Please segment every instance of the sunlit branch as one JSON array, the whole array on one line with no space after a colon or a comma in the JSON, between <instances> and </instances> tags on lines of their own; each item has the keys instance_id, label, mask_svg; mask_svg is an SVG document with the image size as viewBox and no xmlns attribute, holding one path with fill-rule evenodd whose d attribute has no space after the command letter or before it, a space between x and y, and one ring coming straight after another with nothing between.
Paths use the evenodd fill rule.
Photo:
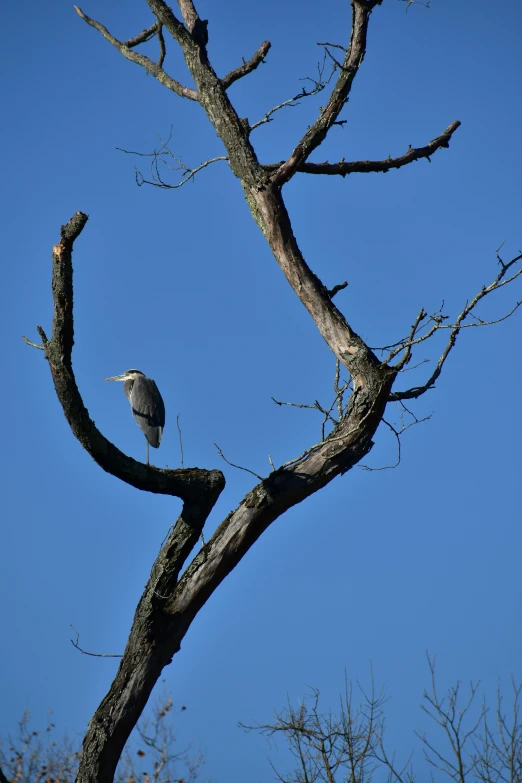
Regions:
<instances>
[{"instance_id":1,"label":"sunlit branch","mask_svg":"<svg viewBox=\"0 0 522 783\"><path fill-rule=\"evenodd\" d=\"M302 173L321 175L338 175L344 177L349 174L356 173L385 173L393 169L398 169L410 163L423 158L429 161L431 155L439 149L449 147L449 142L453 134L461 124L460 121L455 121L439 136L423 147L415 148L410 146L407 152L402 156L395 158L388 157L387 159L376 161L346 161L342 160L336 163L322 162L324 163L304 162L297 167L297 172ZM263 164L263 168L269 171L278 170L283 164L282 160L277 163Z\"/></svg>"},{"instance_id":2,"label":"sunlit branch","mask_svg":"<svg viewBox=\"0 0 522 783\"><path fill-rule=\"evenodd\" d=\"M163 85L180 96L195 101L199 101L199 96L197 90L186 87L167 74L159 64L162 60L161 51L159 63L156 63L146 56L138 53L124 43L115 38L101 23L87 16L78 6L74 6L77 13L85 22L95 29L127 59L143 67Z\"/></svg>"},{"instance_id":3,"label":"sunlit branch","mask_svg":"<svg viewBox=\"0 0 522 783\"><path fill-rule=\"evenodd\" d=\"M395 436L397 444L397 459L395 463L391 465L387 465L379 467L374 467L364 464L360 464L361 468L367 471L380 471L397 468L401 461L401 435L413 426L424 422L430 420L433 414L430 414L420 419L418 418L404 406L405 411L414 419L405 425L403 417L401 417L402 428L398 430L389 422L383 418L382 421L390 430Z\"/></svg>"}]
</instances>

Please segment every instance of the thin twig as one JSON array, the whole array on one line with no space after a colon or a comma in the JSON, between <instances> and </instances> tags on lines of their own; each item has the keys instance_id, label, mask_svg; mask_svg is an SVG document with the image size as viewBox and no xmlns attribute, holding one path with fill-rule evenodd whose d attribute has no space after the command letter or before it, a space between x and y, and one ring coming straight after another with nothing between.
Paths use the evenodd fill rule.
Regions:
<instances>
[{"instance_id":1,"label":"thin twig","mask_svg":"<svg viewBox=\"0 0 522 783\"><path fill-rule=\"evenodd\" d=\"M251 474L257 478L261 481L264 481L263 477L251 470L242 466L237 465L229 461L224 455L222 451L218 445L214 443L219 455L225 462L231 466Z\"/></svg>"},{"instance_id":2,"label":"thin twig","mask_svg":"<svg viewBox=\"0 0 522 783\"><path fill-rule=\"evenodd\" d=\"M199 94L197 90L186 87L166 73L160 65L154 62L144 55L136 52L125 43L120 41L113 36L103 24L87 16L78 6L74 6L77 13L87 24L95 29L127 59L143 67L164 86L174 92L178 95L197 102L199 101Z\"/></svg>"},{"instance_id":3,"label":"thin twig","mask_svg":"<svg viewBox=\"0 0 522 783\"><path fill-rule=\"evenodd\" d=\"M94 653L86 651L79 646L79 632L75 629L72 623L70 626L76 634L76 640L70 640L73 646L83 654L93 657L112 658L122 658L122 655L114 654L98 653Z\"/></svg>"},{"instance_id":4,"label":"thin twig","mask_svg":"<svg viewBox=\"0 0 522 783\"><path fill-rule=\"evenodd\" d=\"M205 161L195 168L191 168L186 165L179 156L174 155L168 146L172 138L172 126L168 137L164 142L159 135L160 147L152 152L148 153L133 151L118 147L116 149L126 154L152 158L150 169L152 179L147 181L139 169L135 166L136 178L136 183L140 186L146 184L165 189L176 189L181 187L194 178L197 173L213 163L220 161L228 161L228 156L218 156ZM164 181L160 172L159 167L160 162L171 171L181 172L181 181L176 184L171 184ZM175 165L169 166L165 158L171 158L175 163Z\"/></svg>"},{"instance_id":5,"label":"thin twig","mask_svg":"<svg viewBox=\"0 0 522 783\"><path fill-rule=\"evenodd\" d=\"M411 354L411 347L427 340L437 331L443 329L451 330L446 346L440 357L432 374L425 384L404 391L392 392L389 397L390 401L394 401L417 398L433 387L441 373L443 366L455 344L460 331L464 329L481 327L500 323L510 317L522 304L522 300L518 301L509 312L501 317L487 321L477 318L471 323L464 323L465 319L472 315L474 309L482 299L491 293L511 283L522 275L522 267L508 278L505 277L509 269L515 264L522 259L522 253L517 254L509 263L504 263L500 258L497 250L497 258L501 266L501 270L493 281L488 286L484 286L465 306L454 322L450 325L443 322L448 318L440 313L430 316L428 320L417 329L422 319L416 321L409 336L393 346L384 347L393 348L383 364L389 363L400 351L405 350L405 356ZM433 325L426 332L415 337L415 333L427 327L430 321ZM404 357L396 366L400 368L404 361Z\"/></svg>"},{"instance_id":6,"label":"thin twig","mask_svg":"<svg viewBox=\"0 0 522 783\"><path fill-rule=\"evenodd\" d=\"M322 91L329 83L336 69L334 68L327 79L323 79L324 68L325 62L318 64L318 78L314 79L306 76L304 80L312 82L313 88L307 90L304 86L300 93L291 98L286 100L267 111L263 118L250 126L250 132L264 124L272 121L272 115L281 109L287 107L294 107L300 105L300 101L304 98L311 97Z\"/></svg>"},{"instance_id":7,"label":"thin twig","mask_svg":"<svg viewBox=\"0 0 522 783\"><path fill-rule=\"evenodd\" d=\"M398 448L397 461L393 465L389 465L378 467L373 467L363 464L359 467L367 471L380 471L390 469L395 469L401 463L401 447L400 436L411 427L417 424L427 421L432 418L433 412L420 420L410 411L404 406L402 407L412 416L414 420L408 424L405 425L402 419L401 420L402 428L398 432L393 425L383 418L382 422L387 425L390 430L394 433L397 441L397 450Z\"/></svg>"},{"instance_id":8,"label":"thin twig","mask_svg":"<svg viewBox=\"0 0 522 783\"><path fill-rule=\"evenodd\" d=\"M180 413L178 413L176 418L176 422L178 431L180 447L181 465L182 468L184 468L184 459L183 450L182 435L180 425L179 423Z\"/></svg>"},{"instance_id":9,"label":"thin twig","mask_svg":"<svg viewBox=\"0 0 522 783\"><path fill-rule=\"evenodd\" d=\"M334 436L335 430L332 431L327 437L306 450L297 457L282 464L280 469L297 464L311 454L324 446L344 440L351 435L355 433L372 413L379 396L377 393L371 407L356 426L339 436Z\"/></svg>"}]
</instances>

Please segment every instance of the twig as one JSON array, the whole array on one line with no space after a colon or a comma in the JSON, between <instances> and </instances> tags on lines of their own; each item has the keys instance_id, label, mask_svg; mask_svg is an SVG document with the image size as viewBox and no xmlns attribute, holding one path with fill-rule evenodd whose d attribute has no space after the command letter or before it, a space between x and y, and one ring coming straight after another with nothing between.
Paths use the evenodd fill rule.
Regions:
<instances>
[{"instance_id":1,"label":"twig","mask_svg":"<svg viewBox=\"0 0 522 783\"><path fill-rule=\"evenodd\" d=\"M254 70L262 63L271 46L270 41L264 41L249 61L243 61L243 65L231 71L220 80L226 90L236 81Z\"/></svg>"},{"instance_id":2,"label":"twig","mask_svg":"<svg viewBox=\"0 0 522 783\"><path fill-rule=\"evenodd\" d=\"M355 433L373 412L376 402L379 398L379 394L377 394L371 407L356 426L339 436L334 436L335 430L334 430L325 438L305 451L297 457L282 464L279 469L281 469L298 463L314 452L326 445L345 440L346 438Z\"/></svg>"},{"instance_id":3,"label":"twig","mask_svg":"<svg viewBox=\"0 0 522 783\"><path fill-rule=\"evenodd\" d=\"M328 42L317 42L316 46L328 47L337 48L345 52L348 50L340 44L335 44Z\"/></svg>"},{"instance_id":4,"label":"twig","mask_svg":"<svg viewBox=\"0 0 522 783\"><path fill-rule=\"evenodd\" d=\"M87 24L95 29L127 59L142 66L164 86L176 93L178 95L199 102L199 94L197 90L186 87L166 73L159 64L154 62L144 55L136 52L125 43L120 41L113 36L103 24L87 16L78 6L74 6L77 13Z\"/></svg>"},{"instance_id":5,"label":"twig","mask_svg":"<svg viewBox=\"0 0 522 783\"><path fill-rule=\"evenodd\" d=\"M136 178L136 182L140 187L145 184L150 185L164 189L176 189L181 187L194 178L197 173L213 163L220 161L228 161L228 156L219 156L209 159L193 169L184 164L181 158L173 154L168 145L172 138L172 126L168 138L164 142L159 135L160 148L150 153L146 153L128 150L118 147L116 149L126 154L152 158L150 169L152 180L147 180L143 175L139 169L135 166ZM166 183L162 177L159 170L159 162L161 161L169 171L181 171L181 181L175 184ZM175 161L175 166L169 166L164 158L169 157Z\"/></svg>"},{"instance_id":6,"label":"twig","mask_svg":"<svg viewBox=\"0 0 522 783\"><path fill-rule=\"evenodd\" d=\"M336 396L335 400L337 404L337 408L339 419L340 421L343 416L343 396L346 390L350 387L351 381L347 381L340 387L340 375L341 367L340 360L336 358L336 366L334 378L334 391Z\"/></svg>"},{"instance_id":7,"label":"twig","mask_svg":"<svg viewBox=\"0 0 522 783\"><path fill-rule=\"evenodd\" d=\"M184 468L184 460L183 449L182 436L181 429L179 423L180 413L178 413L176 418L176 422L178 431L180 447L181 463L181 467Z\"/></svg>"},{"instance_id":8,"label":"twig","mask_svg":"<svg viewBox=\"0 0 522 783\"><path fill-rule=\"evenodd\" d=\"M337 420L331 416L331 412L336 402L336 398L327 410L316 400L313 405L307 404L301 404L290 402L276 400L274 397L271 397L274 403L280 406L286 405L287 406L305 409L317 410L323 414L324 418L321 429L321 439L325 440L325 425L329 420L335 425L339 424Z\"/></svg>"},{"instance_id":9,"label":"twig","mask_svg":"<svg viewBox=\"0 0 522 783\"><path fill-rule=\"evenodd\" d=\"M331 299L340 291L344 289L348 286L348 282L344 281L343 283L335 285L333 288L328 290L328 294Z\"/></svg>"},{"instance_id":10,"label":"twig","mask_svg":"<svg viewBox=\"0 0 522 783\"><path fill-rule=\"evenodd\" d=\"M401 463L401 447L400 436L411 427L417 424L427 421L432 417L433 413L421 419L419 419L410 411L404 406L403 407L413 418L415 420L406 425L401 418L402 427L400 431L396 430L395 427L383 418L382 422L387 425L389 429L393 432L396 438L398 451L396 464L388 465L376 468L363 464L359 467L367 471L380 471L390 469L395 469Z\"/></svg>"},{"instance_id":11,"label":"twig","mask_svg":"<svg viewBox=\"0 0 522 783\"><path fill-rule=\"evenodd\" d=\"M40 350L44 350L45 352L45 346L43 345L38 344L31 341L26 337L22 335L22 340L28 345L32 347L36 348Z\"/></svg>"},{"instance_id":12,"label":"twig","mask_svg":"<svg viewBox=\"0 0 522 783\"><path fill-rule=\"evenodd\" d=\"M133 38L126 40L122 45L128 48L133 48L143 43L148 41L154 37L158 32L158 31L161 26L160 22L155 22L152 26L147 29L145 29L139 34Z\"/></svg>"},{"instance_id":13,"label":"twig","mask_svg":"<svg viewBox=\"0 0 522 783\"><path fill-rule=\"evenodd\" d=\"M264 481L263 477L253 471L249 469L235 464L229 461L224 455L222 451L218 445L214 443L219 455L225 462L231 466L251 474L257 478L261 481Z\"/></svg>"},{"instance_id":14,"label":"twig","mask_svg":"<svg viewBox=\"0 0 522 783\"><path fill-rule=\"evenodd\" d=\"M76 640L70 640L73 646L83 654L93 657L114 658L121 658L124 656L116 654L94 653L86 651L80 647L78 643L79 639L79 633L71 624L70 626L76 634Z\"/></svg>"},{"instance_id":15,"label":"twig","mask_svg":"<svg viewBox=\"0 0 522 783\"><path fill-rule=\"evenodd\" d=\"M404 353L403 357L396 366L398 370L401 370L404 366L408 364L411 358L412 339L414 339L418 329L423 320L427 317L427 313L425 311L422 307L417 317L411 329L408 339L408 344Z\"/></svg>"},{"instance_id":16,"label":"twig","mask_svg":"<svg viewBox=\"0 0 522 783\"><path fill-rule=\"evenodd\" d=\"M159 55L157 63L158 67L161 68L163 67L163 63L166 55L166 48L165 41L163 33L163 28L162 24L158 22L157 32L159 45Z\"/></svg>"},{"instance_id":17,"label":"twig","mask_svg":"<svg viewBox=\"0 0 522 783\"><path fill-rule=\"evenodd\" d=\"M472 323L464 323L465 319L469 316L480 301L489 294L512 282L522 274L522 267L508 278L504 279L507 272L513 265L522 259L522 253L520 253L509 262L505 263L500 260L501 270L491 284L483 287L463 309L453 324L445 324L446 317L439 314L429 318L434 323L426 333L412 339L407 338L399 343L391 352L384 363L387 363L402 350L409 351L411 347L428 339L437 331L441 329L451 329L445 349L440 356L434 371L425 384L403 391L390 393L389 401L394 401L417 398L433 387L441 373L443 366L455 344L461 329L482 327L499 323L510 317L522 304L522 300L518 301L510 311L502 317L488 321L480 319ZM400 367L401 362L396 366Z\"/></svg>"},{"instance_id":18,"label":"twig","mask_svg":"<svg viewBox=\"0 0 522 783\"><path fill-rule=\"evenodd\" d=\"M334 68L327 79L323 79L325 61L323 59L323 63L318 63L318 78L314 79L310 77L305 77L304 81L311 81L314 86L308 90L304 86L299 94L275 106L266 113L263 118L250 126L250 132L262 125L272 121L272 115L279 110L286 107L294 107L300 105L301 99L316 95L324 89L329 83L335 71Z\"/></svg>"},{"instance_id":19,"label":"twig","mask_svg":"<svg viewBox=\"0 0 522 783\"><path fill-rule=\"evenodd\" d=\"M406 13L409 10L410 6L414 4L418 4L428 9L430 8L430 0L426 0L426 3L421 0L402 0L407 3L406 10L405 8Z\"/></svg>"}]
</instances>

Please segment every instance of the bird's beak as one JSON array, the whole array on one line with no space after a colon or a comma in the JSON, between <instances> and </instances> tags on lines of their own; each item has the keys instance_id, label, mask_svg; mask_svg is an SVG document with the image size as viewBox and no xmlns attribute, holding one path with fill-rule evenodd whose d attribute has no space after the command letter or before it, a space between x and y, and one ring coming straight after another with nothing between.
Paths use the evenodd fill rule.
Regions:
<instances>
[{"instance_id":1,"label":"bird's beak","mask_svg":"<svg viewBox=\"0 0 522 783\"><path fill-rule=\"evenodd\" d=\"M115 376L104 379L106 381L123 381L126 379L126 375L124 374L116 376Z\"/></svg>"}]
</instances>

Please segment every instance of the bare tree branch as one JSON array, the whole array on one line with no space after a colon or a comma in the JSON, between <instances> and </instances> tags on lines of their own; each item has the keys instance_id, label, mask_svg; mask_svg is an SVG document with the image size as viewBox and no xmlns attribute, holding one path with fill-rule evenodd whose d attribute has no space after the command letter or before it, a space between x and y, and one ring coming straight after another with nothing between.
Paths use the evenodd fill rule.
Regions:
<instances>
[{"instance_id":1,"label":"bare tree branch","mask_svg":"<svg viewBox=\"0 0 522 783\"><path fill-rule=\"evenodd\" d=\"M247 472L257 478L261 481L263 481L263 477L248 468L235 464L231 462L226 458L218 444L214 443L220 457L229 465L237 469Z\"/></svg>"},{"instance_id":2,"label":"bare tree branch","mask_svg":"<svg viewBox=\"0 0 522 783\"><path fill-rule=\"evenodd\" d=\"M269 41L264 41L252 57L246 63L244 60L242 65L234 69L224 76L221 80L223 86L226 90L235 82L256 69L263 61L272 45Z\"/></svg>"},{"instance_id":3,"label":"bare tree branch","mask_svg":"<svg viewBox=\"0 0 522 783\"><path fill-rule=\"evenodd\" d=\"M352 0L352 28L350 44L340 70L339 76L326 106L322 108L319 116L298 143L289 157L277 170L273 176L273 183L278 187L284 185L306 161L309 156L324 140L329 130L335 123L349 96L352 84L365 55L368 25L371 12L376 5L381 4L382 0Z\"/></svg>"},{"instance_id":4,"label":"bare tree branch","mask_svg":"<svg viewBox=\"0 0 522 783\"><path fill-rule=\"evenodd\" d=\"M335 68L331 70L329 76L325 78L324 73L326 62L326 55L322 62L318 63L318 73L317 78L306 77L301 81L309 82L313 85L311 89L303 86L301 92L277 105L267 111L262 119L249 126L249 131L251 132L262 125L273 121L273 115L278 111L284 108L298 106L303 98L312 97L323 91L330 82L335 72ZM274 164L277 166L282 164ZM268 167L262 166L266 169Z\"/></svg>"},{"instance_id":5,"label":"bare tree branch","mask_svg":"<svg viewBox=\"0 0 522 783\"><path fill-rule=\"evenodd\" d=\"M430 414L420 419L415 416L412 412L405 408L406 411L411 415L413 420L406 424L405 425L403 420L401 429L397 430L390 422L383 418L382 423L386 425L391 430L395 436L397 444L397 459L395 463L391 465L387 465L379 467L372 467L363 463L359 467L367 471L380 471L397 468L401 461L401 435L411 427L424 422L430 420L433 414Z\"/></svg>"},{"instance_id":6,"label":"bare tree branch","mask_svg":"<svg viewBox=\"0 0 522 783\"><path fill-rule=\"evenodd\" d=\"M425 384L404 391L392 392L390 396L390 401L418 398L434 385L441 373L445 362L455 345L457 337L462 329L473 327L481 327L499 323L508 318L522 305L522 300L518 301L508 313L496 319L487 321L477 318L471 323L463 323L468 316L473 316L473 310L483 298L516 280L522 273L522 267L508 278L504 279L506 274L516 263L522 259L522 252L509 262L505 263L499 258L497 250L497 258L501 266L501 270L493 281L488 286L484 286L466 305L453 324L444 324L445 316L438 315L430 317L433 324L429 330L420 336L415 336L421 323L427 317L423 308L412 328L409 337L399 343L391 352L384 362L389 363L402 349L406 353L396 366L400 370L410 359L412 346L416 345L428 339L441 329L447 329L451 330L446 346L439 358L437 365Z\"/></svg>"},{"instance_id":7,"label":"bare tree branch","mask_svg":"<svg viewBox=\"0 0 522 783\"><path fill-rule=\"evenodd\" d=\"M172 126L169 135L165 141L158 135L160 146L158 149L154 149L152 153L145 153L127 150L116 146L117 150L126 154L152 158L150 165L151 180L147 180L143 175L139 169L135 167L136 183L140 186L145 184L164 189L178 189L193 179L202 170L215 162L224 161L228 161L228 156L217 156L207 160L194 168L187 166L179 156L175 155L168 146L172 138ZM181 172L180 178L180 182L173 184L165 182L160 171L160 164L164 165L166 169L170 171ZM174 161L174 165L169 165L167 162L168 157Z\"/></svg>"},{"instance_id":8,"label":"bare tree branch","mask_svg":"<svg viewBox=\"0 0 522 783\"><path fill-rule=\"evenodd\" d=\"M157 24L157 31L159 46L159 55L157 63L158 67L161 68L163 67L163 63L166 55L166 49L165 40L163 34L163 26L159 21Z\"/></svg>"},{"instance_id":9,"label":"bare tree branch","mask_svg":"<svg viewBox=\"0 0 522 783\"><path fill-rule=\"evenodd\" d=\"M273 402L279 406L283 406L296 407L302 409L318 410L324 416L321 427L321 442L325 441L326 435L325 427L327 423L330 422L335 426L339 422L330 414L338 401L338 397L336 396L328 409L322 406L317 400L312 404L292 403L294 402L279 401L272 397Z\"/></svg>"},{"instance_id":10,"label":"bare tree branch","mask_svg":"<svg viewBox=\"0 0 522 783\"><path fill-rule=\"evenodd\" d=\"M134 37L122 43L122 45L128 48L134 48L139 45L152 39L156 34L157 36L159 29L159 25L156 21L152 26L147 29L144 29L141 33Z\"/></svg>"},{"instance_id":11,"label":"bare tree branch","mask_svg":"<svg viewBox=\"0 0 522 783\"><path fill-rule=\"evenodd\" d=\"M331 299L332 298L339 292L347 287L348 287L348 283L349 282L345 281L344 282L336 285L331 289L327 292Z\"/></svg>"},{"instance_id":12,"label":"bare tree branch","mask_svg":"<svg viewBox=\"0 0 522 783\"><path fill-rule=\"evenodd\" d=\"M112 658L122 658L121 654L94 653L85 650L79 646L79 632L71 624L71 627L76 634L76 640L71 639L71 644L79 651L83 654L89 656L93 657Z\"/></svg>"},{"instance_id":13,"label":"bare tree branch","mask_svg":"<svg viewBox=\"0 0 522 783\"><path fill-rule=\"evenodd\" d=\"M27 337L23 336L22 335L22 340L28 345L37 349L46 351L45 350L45 345L41 345L33 342L28 339Z\"/></svg>"},{"instance_id":14,"label":"bare tree branch","mask_svg":"<svg viewBox=\"0 0 522 783\"><path fill-rule=\"evenodd\" d=\"M460 121L455 121L440 135L423 147L417 148L410 147L405 154L397 158L389 158L379 161L347 161L342 160L337 163L322 162L324 163L304 162L297 167L296 171L300 173L328 175L339 175L343 177L353 173L387 172L392 169L398 169L414 161L424 158L430 160L430 156L439 149L449 147L449 142L456 129L461 125ZM262 165L268 171L277 171L284 164L282 162L267 164Z\"/></svg>"},{"instance_id":15,"label":"bare tree branch","mask_svg":"<svg viewBox=\"0 0 522 783\"><path fill-rule=\"evenodd\" d=\"M87 16L78 6L74 6L77 13L84 21L95 29L127 59L143 67L163 85L180 96L195 101L199 101L198 92L191 88L186 87L168 75L162 68L163 57L160 55L159 63L155 63L143 54L139 54L135 52L127 45L119 41L113 36L110 33L105 26ZM156 28L160 29L157 23Z\"/></svg>"}]
</instances>

